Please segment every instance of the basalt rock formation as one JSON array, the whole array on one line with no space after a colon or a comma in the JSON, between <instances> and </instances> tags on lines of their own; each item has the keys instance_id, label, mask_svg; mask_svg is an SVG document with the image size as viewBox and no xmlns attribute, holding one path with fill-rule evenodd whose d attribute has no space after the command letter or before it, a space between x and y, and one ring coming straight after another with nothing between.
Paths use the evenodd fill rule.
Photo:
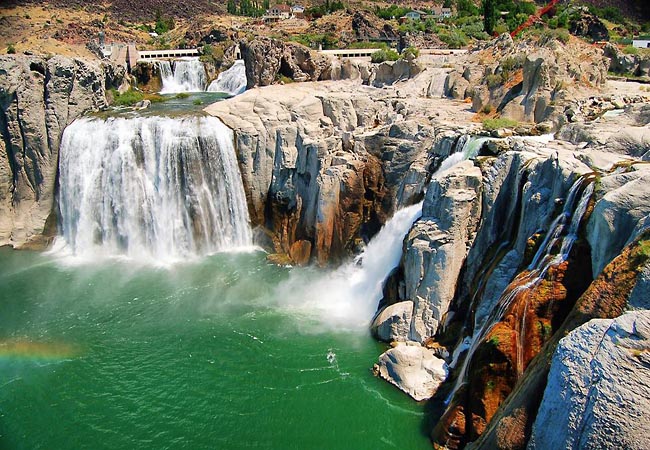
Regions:
<instances>
[{"instance_id":1,"label":"basalt rock formation","mask_svg":"<svg viewBox=\"0 0 650 450\"><path fill-rule=\"evenodd\" d=\"M36 245L43 242L43 235L52 235L56 230L56 221L53 214L59 145L63 129L77 117L86 112L106 107L105 93L107 88L117 88L122 84L125 74L123 69L88 61L57 56L50 58L34 56L1 56L0 61L0 132L2 136L0 144L0 245L20 246L29 243Z\"/></svg>"},{"instance_id":2,"label":"basalt rock formation","mask_svg":"<svg viewBox=\"0 0 650 450\"><path fill-rule=\"evenodd\" d=\"M299 82L325 80L330 78L331 65L330 58L320 55L301 45L293 43L289 43L273 39L263 38L240 43L241 53L246 66L246 72L249 89L258 86L267 86L277 81L280 75Z\"/></svg>"},{"instance_id":3,"label":"basalt rock formation","mask_svg":"<svg viewBox=\"0 0 650 450\"><path fill-rule=\"evenodd\" d=\"M205 111L218 117L234 131L242 176L247 193L253 224L261 227L272 240L275 252L286 254L294 263L305 263L311 260L324 264L352 253L364 239L369 239L390 216L402 198L411 195L409 189L401 185L413 165L427 153L433 140L431 132L416 120L397 123L408 115L408 106L393 99L373 99L358 85L358 93L338 92L335 83L285 85L269 90L249 91L229 101L213 104Z\"/></svg>"},{"instance_id":4,"label":"basalt rock formation","mask_svg":"<svg viewBox=\"0 0 650 450\"><path fill-rule=\"evenodd\" d=\"M472 98L472 109L477 112L487 112L520 121L537 123L549 120L559 120L568 101L577 90L602 86L606 80L608 62L600 50L589 46L574 38L569 39L566 44L553 38L541 43L525 42L515 45L510 35L504 34L483 48L469 54L465 63L450 74L447 84L446 94L454 98Z\"/></svg>"}]
</instances>

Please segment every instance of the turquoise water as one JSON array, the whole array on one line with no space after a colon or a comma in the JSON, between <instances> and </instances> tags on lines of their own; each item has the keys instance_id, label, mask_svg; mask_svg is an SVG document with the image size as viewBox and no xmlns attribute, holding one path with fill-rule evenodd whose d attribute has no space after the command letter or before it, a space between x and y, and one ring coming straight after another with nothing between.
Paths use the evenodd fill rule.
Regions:
<instances>
[{"instance_id":1,"label":"turquoise water","mask_svg":"<svg viewBox=\"0 0 650 450\"><path fill-rule=\"evenodd\" d=\"M0 249L0 449L252 449L423 449L431 447L422 431L424 408L372 374L370 368L384 348L362 331L348 331L322 325L327 320L284 307L278 289L294 270L292 278L305 276L304 297L309 298L309 281L319 274L305 270L281 268L267 264L263 253L218 254L190 263L164 268L141 266L118 260L71 265L53 256Z\"/></svg>"}]
</instances>

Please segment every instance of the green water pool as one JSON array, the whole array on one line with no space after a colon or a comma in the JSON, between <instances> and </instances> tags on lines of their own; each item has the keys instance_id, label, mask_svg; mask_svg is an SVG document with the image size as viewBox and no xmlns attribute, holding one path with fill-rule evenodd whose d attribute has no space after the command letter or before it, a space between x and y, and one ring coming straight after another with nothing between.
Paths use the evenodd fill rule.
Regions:
<instances>
[{"instance_id":1,"label":"green water pool","mask_svg":"<svg viewBox=\"0 0 650 450\"><path fill-rule=\"evenodd\" d=\"M169 267L152 267L116 260L71 265L51 255L0 249L0 449L430 449L424 429L424 407L372 375L370 368L384 348L364 331L319 326L318 319L280 306L278 285L291 278L306 276L300 293L308 300L314 271L269 266L262 252L221 254Z\"/></svg>"}]
</instances>

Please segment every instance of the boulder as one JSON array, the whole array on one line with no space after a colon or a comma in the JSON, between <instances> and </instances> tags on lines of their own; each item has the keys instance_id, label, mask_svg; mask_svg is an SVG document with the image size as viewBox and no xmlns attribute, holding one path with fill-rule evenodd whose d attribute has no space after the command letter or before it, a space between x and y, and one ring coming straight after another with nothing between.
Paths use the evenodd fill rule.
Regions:
<instances>
[{"instance_id":1,"label":"boulder","mask_svg":"<svg viewBox=\"0 0 650 450\"><path fill-rule=\"evenodd\" d=\"M301 45L268 38L260 38L249 42L242 41L239 45L241 50L241 54L246 66L247 90L257 86L267 86L277 81L279 74L299 82L308 81L316 81L322 79L329 79L331 71L331 60L325 56L316 53Z\"/></svg>"},{"instance_id":2,"label":"boulder","mask_svg":"<svg viewBox=\"0 0 650 450\"><path fill-rule=\"evenodd\" d=\"M371 330L374 336L380 340L388 342L397 341L404 341L408 340L412 317L413 309L413 301L404 301L390 305L382 310L375 318L371 326Z\"/></svg>"},{"instance_id":3,"label":"boulder","mask_svg":"<svg viewBox=\"0 0 650 450\"><path fill-rule=\"evenodd\" d=\"M594 319L574 330L561 340L554 354L546 388L533 428L528 449L584 448L589 449L615 448L638 449L650 448L650 422L645 419L650 406L650 311L639 311L625 314L615 319Z\"/></svg>"},{"instance_id":4,"label":"boulder","mask_svg":"<svg viewBox=\"0 0 650 450\"><path fill-rule=\"evenodd\" d=\"M448 372L447 364L441 359L435 356L433 351L413 342L401 342L381 355L376 369L380 377L391 383L418 401L427 400L433 396L442 382L446 379Z\"/></svg>"}]
</instances>

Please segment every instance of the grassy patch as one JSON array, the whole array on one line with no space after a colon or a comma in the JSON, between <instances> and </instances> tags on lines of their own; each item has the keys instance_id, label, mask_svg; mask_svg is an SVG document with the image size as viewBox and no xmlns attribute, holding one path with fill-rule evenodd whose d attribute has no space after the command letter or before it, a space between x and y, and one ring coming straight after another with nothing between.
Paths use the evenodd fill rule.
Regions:
<instances>
[{"instance_id":1,"label":"grassy patch","mask_svg":"<svg viewBox=\"0 0 650 450\"><path fill-rule=\"evenodd\" d=\"M131 106L143 100L144 98L144 94L138 91L130 90L127 91L122 94L120 94L116 89L111 90L113 98L113 105L120 106Z\"/></svg>"},{"instance_id":2,"label":"grassy patch","mask_svg":"<svg viewBox=\"0 0 650 450\"><path fill-rule=\"evenodd\" d=\"M176 100L177 99L185 99L189 97L189 94L187 93L179 93L175 95Z\"/></svg>"},{"instance_id":3,"label":"grassy patch","mask_svg":"<svg viewBox=\"0 0 650 450\"><path fill-rule=\"evenodd\" d=\"M633 55L638 55L640 50L632 45L628 45L622 49L622 51L624 54Z\"/></svg>"},{"instance_id":4,"label":"grassy patch","mask_svg":"<svg viewBox=\"0 0 650 450\"><path fill-rule=\"evenodd\" d=\"M510 119L504 118L493 118L491 119L486 119L482 122L484 130L491 131L503 128L513 128L517 126L518 122Z\"/></svg>"},{"instance_id":5,"label":"grassy patch","mask_svg":"<svg viewBox=\"0 0 650 450\"><path fill-rule=\"evenodd\" d=\"M399 59L399 55L396 51L391 49L385 50L379 50L371 54L371 62L375 63L379 63L387 61L395 61Z\"/></svg>"}]
</instances>

